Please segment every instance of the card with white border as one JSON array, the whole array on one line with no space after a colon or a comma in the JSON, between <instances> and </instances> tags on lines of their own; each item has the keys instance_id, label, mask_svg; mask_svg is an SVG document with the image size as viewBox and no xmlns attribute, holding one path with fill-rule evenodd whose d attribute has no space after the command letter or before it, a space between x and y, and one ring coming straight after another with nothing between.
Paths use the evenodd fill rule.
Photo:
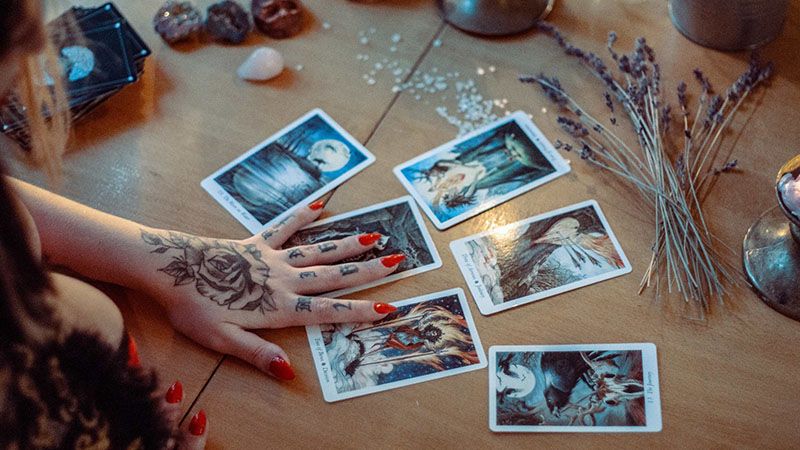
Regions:
<instances>
[{"instance_id":1,"label":"card with white border","mask_svg":"<svg viewBox=\"0 0 800 450\"><path fill-rule=\"evenodd\" d=\"M376 159L370 152L321 109L314 109L246 152L202 181L201 185L207 192L252 233L257 233L271 224L282 220L298 208L327 193L371 164Z\"/></svg>"},{"instance_id":2,"label":"card with white border","mask_svg":"<svg viewBox=\"0 0 800 450\"><path fill-rule=\"evenodd\" d=\"M391 303L399 309L374 323L356 323L307 326L306 330L324 399L332 402L406 386L484 368L488 363L462 289L451 289ZM349 301L343 300L343 306Z\"/></svg>"},{"instance_id":3,"label":"card with white border","mask_svg":"<svg viewBox=\"0 0 800 450\"><path fill-rule=\"evenodd\" d=\"M439 268L443 263L412 196L405 196L399 198L314 222L296 233L282 246L286 248L317 244L350 236L371 233L380 233L382 237L373 249L351 258L339 262L341 263L363 261L400 253L404 254L406 258L393 273L385 277L363 285L322 294L328 297L339 297Z\"/></svg>"},{"instance_id":4,"label":"card with white border","mask_svg":"<svg viewBox=\"0 0 800 450\"><path fill-rule=\"evenodd\" d=\"M489 428L495 432L660 432L662 423L656 346L650 343L617 344L535 345L491 346L489 352Z\"/></svg>"},{"instance_id":5,"label":"card with white border","mask_svg":"<svg viewBox=\"0 0 800 450\"><path fill-rule=\"evenodd\" d=\"M632 267L596 201L589 200L451 242L451 250L481 313L487 315L552 296L629 273Z\"/></svg>"},{"instance_id":6,"label":"card with white border","mask_svg":"<svg viewBox=\"0 0 800 450\"><path fill-rule=\"evenodd\" d=\"M417 201L436 227L441 230L448 228L569 172L569 162L563 158L524 112L518 111L510 115L427 152L394 168L394 172L402 184Z\"/></svg>"}]
</instances>

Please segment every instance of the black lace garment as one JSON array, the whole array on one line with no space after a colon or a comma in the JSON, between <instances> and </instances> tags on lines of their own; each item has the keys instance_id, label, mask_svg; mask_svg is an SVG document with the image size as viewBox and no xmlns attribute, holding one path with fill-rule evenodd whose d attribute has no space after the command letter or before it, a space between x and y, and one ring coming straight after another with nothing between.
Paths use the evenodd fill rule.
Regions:
<instances>
[{"instance_id":1,"label":"black lace garment","mask_svg":"<svg viewBox=\"0 0 800 450\"><path fill-rule=\"evenodd\" d=\"M37 349L22 345L2 346L10 351L0 353L0 448L104 448L123 449L132 448L163 449L172 433L160 408L156 377L153 372L129 365L129 339L126 333L119 349L114 349L96 336L82 332L74 332L62 343L54 342Z\"/></svg>"}]
</instances>

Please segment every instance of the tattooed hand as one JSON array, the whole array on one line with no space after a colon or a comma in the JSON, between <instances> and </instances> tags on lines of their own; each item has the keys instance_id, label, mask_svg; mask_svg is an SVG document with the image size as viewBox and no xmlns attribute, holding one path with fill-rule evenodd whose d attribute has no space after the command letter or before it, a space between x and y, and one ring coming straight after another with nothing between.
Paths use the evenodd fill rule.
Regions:
<instances>
[{"instance_id":1,"label":"tattooed hand","mask_svg":"<svg viewBox=\"0 0 800 450\"><path fill-rule=\"evenodd\" d=\"M376 245L382 235L374 233L306 246L281 249L282 244L295 232L317 218L324 204L316 202L256 236L240 241L203 238L175 232L141 231L142 240L151 247L151 253L160 260L155 292L165 304L171 321L178 330L206 347L236 356L281 379L293 379L295 374L283 349L246 330L322 323L375 321L395 309L389 304L308 296L367 283L392 273L403 259L404 255L394 255L359 263L334 264L338 261L366 252Z\"/></svg>"}]
</instances>

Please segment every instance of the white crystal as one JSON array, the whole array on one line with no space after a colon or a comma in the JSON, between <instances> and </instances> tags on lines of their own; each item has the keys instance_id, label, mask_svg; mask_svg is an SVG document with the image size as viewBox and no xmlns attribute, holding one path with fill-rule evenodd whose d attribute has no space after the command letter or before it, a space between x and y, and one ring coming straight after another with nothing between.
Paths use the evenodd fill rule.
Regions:
<instances>
[{"instance_id":1,"label":"white crystal","mask_svg":"<svg viewBox=\"0 0 800 450\"><path fill-rule=\"evenodd\" d=\"M237 75L244 80L255 81L264 81L275 77L281 73L284 67L284 62L282 54L275 49L268 47L260 47L251 53L251 54L240 66L237 71Z\"/></svg>"},{"instance_id":2,"label":"white crystal","mask_svg":"<svg viewBox=\"0 0 800 450\"><path fill-rule=\"evenodd\" d=\"M369 43L369 39L365 36L359 39L359 42L363 45L367 45Z\"/></svg>"},{"instance_id":3,"label":"white crystal","mask_svg":"<svg viewBox=\"0 0 800 450\"><path fill-rule=\"evenodd\" d=\"M432 42L433 47L437 47L437 48L442 46L442 40L441 39L437 39Z\"/></svg>"},{"instance_id":4,"label":"white crystal","mask_svg":"<svg viewBox=\"0 0 800 450\"><path fill-rule=\"evenodd\" d=\"M481 67L478 67L476 71L477 74L479 75L483 75L485 74L485 70Z\"/></svg>"},{"instance_id":5,"label":"white crystal","mask_svg":"<svg viewBox=\"0 0 800 450\"><path fill-rule=\"evenodd\" d=\"M302 71L304 68L305 67L301 64L297 64L295 67L296 70L298 71Z\"/></svg>"},{"instance_id":6,"label":"white crystal","mask_svg":"<svg viewBox=\"0 0 800 450\"><path fill-rule=\"evenodd\" d=\"M400 42L402 38L400 34L396 33L391 36L391 41L394 43L398 43Z\"/></svg>"},{"instance_id":7,"label":"white crystal","mask_svg":"<svg viewBox=\"0 0 800 450\"><path fill-rule=\"evenodd\" d=\"M327 22L323 22L322 27L327 30L331 28L331 24L330 23L326 21Z\"/></svg>"}]
</instances>

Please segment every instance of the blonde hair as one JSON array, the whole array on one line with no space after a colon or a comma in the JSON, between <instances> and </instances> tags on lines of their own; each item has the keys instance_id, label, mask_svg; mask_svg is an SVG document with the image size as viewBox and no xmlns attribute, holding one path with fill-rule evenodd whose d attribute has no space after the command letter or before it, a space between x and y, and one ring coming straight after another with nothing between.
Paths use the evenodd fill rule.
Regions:
<instances>
[{"instance_id":1,"label":"blonde hair","mask_svg":"<svg viewBox=\"0 0 800 450\"><path fill-rule=\"evenodd\" d=\"M68 100L61 72L60 63L51 40L47 38L44 50L38 55L26 57L21 64L21 74L17 89L19 99L26 112L27 120L26 132L30 137L31 150L26 159L34 166L43 168L51 181L57 182L60 178L61 172L62 156L65 152L70 132L71 119ZM54 83L50 87L44 80L51 79Z\"/></svg>"}]
</instances>

